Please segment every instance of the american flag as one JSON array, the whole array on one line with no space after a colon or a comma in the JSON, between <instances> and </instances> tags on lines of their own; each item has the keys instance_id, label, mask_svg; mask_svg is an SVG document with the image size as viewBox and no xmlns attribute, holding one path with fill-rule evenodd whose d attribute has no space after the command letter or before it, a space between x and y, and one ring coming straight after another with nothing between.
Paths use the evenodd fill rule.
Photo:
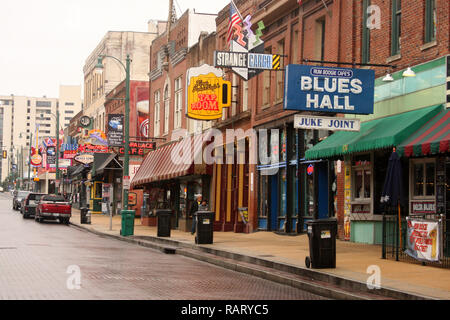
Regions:
<instances>
[{"instance_id":1,"label":"american flag","mask_svg":"<svg viewBox=\"0 0 450 320\"><path fill-rule=\"evenodd\" d=\"M230 46L232 38L233 38L234 30L234 25L242 23L242 19L240 14L237 8L234 3L234 1L231 1L230 6L230 17L228 27L227 40L228 46Z\"/></svg>"}]
</instances>

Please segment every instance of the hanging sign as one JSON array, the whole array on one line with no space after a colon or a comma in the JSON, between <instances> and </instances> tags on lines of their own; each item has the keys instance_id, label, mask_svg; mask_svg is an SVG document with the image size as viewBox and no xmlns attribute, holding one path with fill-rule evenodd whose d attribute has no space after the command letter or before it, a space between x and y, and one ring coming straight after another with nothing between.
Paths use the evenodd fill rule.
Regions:
<instances>
[{"instance_id":1,"label":"hanging sign","mask_svg":"<svg viewBox=\"0 0 450 320\"><path fill-rule=\"evenodd\" d=\"M200 120L212 120L222 118L223 108L231 106L231 82L222 79L223 74L221 70L208 65L203 65L200 67L190 68L187 72L187 93L187 116L190 118Z\"/></svg>"},{"instance_id":2,"label":"hanging sign","mask_svg":"<svg viewBox=\"0 0 450 320\"><path fill-rule=\"evenodd\" d=\"M91 118L87 116L82 116L79 121L80 125L84 128L86 128L90 126L91 124Z\"/></svg>"},{"instance_id":3,"label":"hanging sign","mask_svg":"<svg viewBox=\"0 0 450 320\"><path fill-rule=\"evenodd\" d=\"M312 129L332 131L360 131L360 119L351 119L331 117L321 117L305 115L294 115L294 128L299 129Z\"/></svg>"},{"instance_id":4,"label":"hanging sign","mask_svg":"<svg viewBox=\"0 0 450 320\"><path fill-rule=\"evenodd\" d=\"M260 53L242 52L219 51L214 51L214 67L237 68L257 69L264 70L275 70L279 68L280 55L264 54Z\"/></svg>"},{"instance_id":5,"label":"hanging sign","mask_svg":"<svg viewBox=\"0 0 450 320\"><path fill-rule=\"evenodd\" d=\"M94 155L92 154L81 154L83 155L79 155L74 158L77 161L84 164L89 164L94 162Z\"/></svg>"},{"instance_id":6,"label":"hanging sign","mask_svg":"<svg viewBox=\"0 0 450 320\"><path fill-rule=\"evenodd\" d=\"M87 144L86 145L82 144L80 146L79 144L78 151L80 153L108 153L108 148L107 146L103 146Z\"/></svg>"},{"instance_id":7,"label":"hanging sign","mask_svg":"<svg viewBox=\"0 0 450 320\"><path fill-rule=\"evenodd\" d=\"M30 158L30 162L33 167L40 167L42 163L42 156L38 154L32 154Z\"/></svg>"},{"instance_id":8,"label":"hanging sign","mask_svg":"<svg viewBox=\"0 0 450 320\"><path fill-rule=\"evenodd\" d=\"M52 165L56 164L56 147L52 146L48 146L47 149L47 157L46 161L47 165Z\"/></svg>"},{"instance_id":9,"label":"hanging sign","mask_svg":"<svg viewBox=\"0 0 450 320\"><path fill-rule=\"evenodd\" d=\"M425 261L436 262L440 260L441 252L441 236L442 238L440 227L441 220L437 221L410 218L406 216L407 223L406 253L412 257L420 261Z\"/></svg>"},{"instance_id":10,"label":"hanging sign","mask_svg":"<svg viewBox=\"0 0 450 320\"><path fill-rule=\"evenodd\" d=\"M124 115L122 114L108 114L108 135L107 133L108 146L111 147L119 146L119 147L123 145L124 137L123 128L124 130Z\"/></svg>"},{"instance_id":11,"label":"hanging sign","mask_svg":"<svg viewBox=\"0 0 450 320\"><path fill-rule=\"evenodd\" d=\"M374 88L375 74L373 70L342 68L321 67L301 65L288 65L286 69L285 80L284 110L307 111L358 114L372 114L374 105Z\"/></svg>"}]
</instances>

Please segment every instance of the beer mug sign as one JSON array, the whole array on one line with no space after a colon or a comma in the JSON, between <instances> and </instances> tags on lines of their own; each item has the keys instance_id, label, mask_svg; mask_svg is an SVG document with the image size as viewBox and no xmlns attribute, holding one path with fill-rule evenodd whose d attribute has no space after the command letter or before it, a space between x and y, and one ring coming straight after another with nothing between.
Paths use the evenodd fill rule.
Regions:
<instances>
[{"instance_id":1,"label":"beer mug sign","mask_svg":"<svg viewBox=\"0 0 450 320\"><path fill-rule=\"evenodd\" d=\"M200 67L190 68L187 73L187 116L190 118L200 120L211 120L218 119L222 117L223 108L231 106L231 82L222 79L223 74L221 70L208 65L203 65Z\"/></svg>"}]
</instances>

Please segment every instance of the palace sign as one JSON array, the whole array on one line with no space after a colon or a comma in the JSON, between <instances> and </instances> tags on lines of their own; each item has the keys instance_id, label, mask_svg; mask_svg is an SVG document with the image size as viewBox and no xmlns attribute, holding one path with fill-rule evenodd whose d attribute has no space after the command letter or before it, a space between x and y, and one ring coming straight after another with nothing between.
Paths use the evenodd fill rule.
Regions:
<instances>
[{"instance_id":1,"label":"palace sign","mask_svg":"<svg viewBox=\"0 0 450 320\"><path fill-rule=\"evenodd\" d=\"M374 105L374 88L375 74L373 70L369 70L342 68L321 67L300 65L288 65L286 69L284 106L284 110L308 111L355 114L372 114Z\"/></svg>"},{"instance_id":2,"label":"palace sign","mask_svg":"<svg viewBox=\"0 0 450 320\"><path fill-rule=\"evenodd\" d=\"M231 106L231 82L222 79L223 74L221 70L208 65L203 65L200 67L190 68L187 72L187 90L186 94L187 108L187 116L190 118L200 120L209 120L220 119L222 116L223 108Z\"/></svg>"}]
</instances>

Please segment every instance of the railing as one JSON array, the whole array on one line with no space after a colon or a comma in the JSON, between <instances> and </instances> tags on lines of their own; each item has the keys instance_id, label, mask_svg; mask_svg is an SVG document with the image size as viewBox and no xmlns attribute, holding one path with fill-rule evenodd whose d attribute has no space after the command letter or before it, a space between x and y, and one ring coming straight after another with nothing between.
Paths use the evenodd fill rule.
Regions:
<instances>
[{"instance_id":1,"label":"railing","mask_svg":"<svg viewBox=\"0 0 450 320\"><path fill-rule=\"evenodd\" d=\"M417 260L405 253L407 241L407 222L406 217L401 217L401 221L399 221L399 217L392 212L392 215L387 215L383 216L383 228L382 251L382 258L419 264L433 266L443 268L450 268L450 219L445 217L445 215L432 214L409 216L410 219L414 218L438 221L440 219L442 219L442 244L442 254L439 262L424 262ZM399 222L401 227L399 229Z\"/></svg>"}]
</instances>

